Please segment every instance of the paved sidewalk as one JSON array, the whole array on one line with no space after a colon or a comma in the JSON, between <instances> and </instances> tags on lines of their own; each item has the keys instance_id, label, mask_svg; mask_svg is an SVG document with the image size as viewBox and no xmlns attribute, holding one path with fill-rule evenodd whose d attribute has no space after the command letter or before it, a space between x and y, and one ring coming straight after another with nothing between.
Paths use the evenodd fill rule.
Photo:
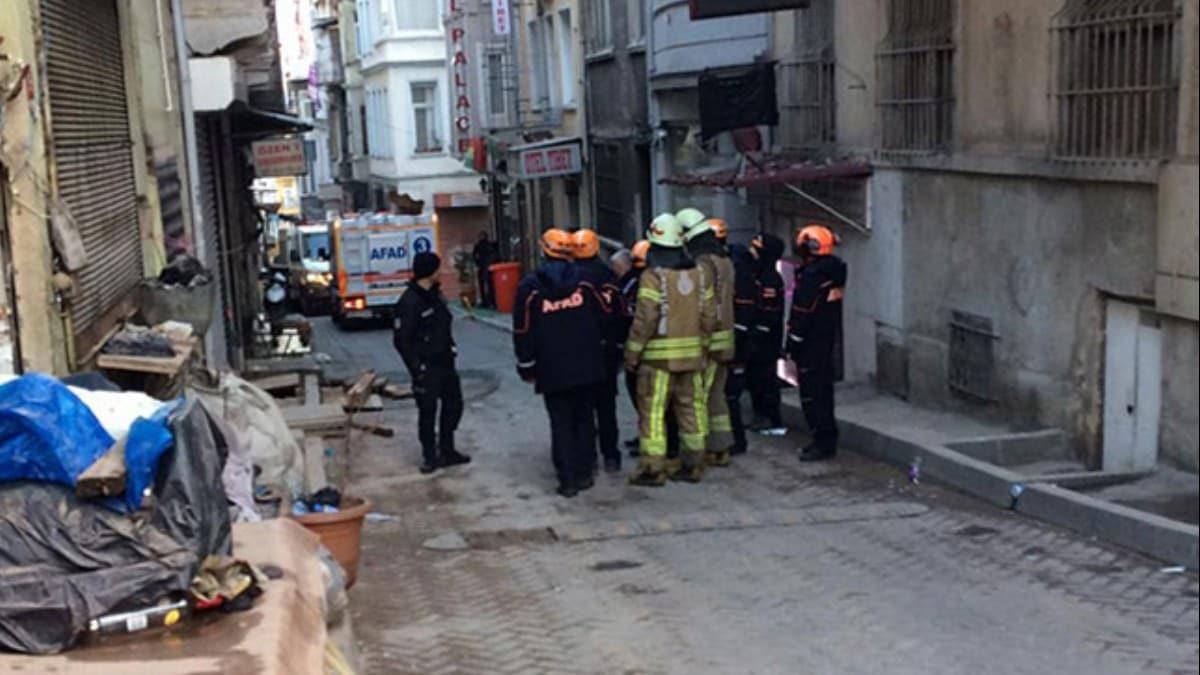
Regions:
<instances>
[{"instance_id":1,"label":"paved sidewalk","mask_svg":"<svg viewBox=\"0 0 1200 675\"><path fill-rule=\"evenodd\" d=\"M369 669L376 673L1055 673L1197 672L1200 586L1195 575L1165 573L1158 563L991 506L934 485L909 485L902 470L851 453L824 467L795 462L796 436L755 442L752 452L727 470L713 470L702 486L672 485L660 490L632 489L622 476L602 476L595 489L570 502L553 496L545 416L539 399L514 375L508 337L476 322L457 322L467 406L459 444L476 462L429 478L418 475L412 402L389 403L381 418L400 432L396 438L356 441L353 490L372 499L380 516L366 525L360 582L351 592L355 624ZM317 342L347 369L371 366L384 373L400 370L383 331L341 333L319 324ZM448 533L462 534L467 548L435 552L424 544ZM620 417L631 434L632 411L622 397Z\"/></svg>"}]
</instances>

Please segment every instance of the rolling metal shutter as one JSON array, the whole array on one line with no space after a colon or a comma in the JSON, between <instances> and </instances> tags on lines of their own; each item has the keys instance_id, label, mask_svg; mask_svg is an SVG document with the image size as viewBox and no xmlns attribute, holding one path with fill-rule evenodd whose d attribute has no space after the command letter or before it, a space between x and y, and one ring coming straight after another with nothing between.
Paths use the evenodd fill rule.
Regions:
<instances>
[{"instance_id":1,"label":"rolling metal shutter","mask_svg":"<svg viewBox=\"0 0 1200 675\"><path fill-rule=\"evenodd\" d=\"M116 319L106 316L143 278L140 233L119 21L114 0L41 0L41 21L45 46L54 161L56 165L58 193L79 228L89 261L77 276L77 290L71 308L77 353L83 353L102 337L107 323Z\"/></svg>"},{"instance_id":2,"label":"rolling metal shutter","mask_svg":"<svg viewBox=\"0 0 1200 675\"><path fill-rule=\"evenodd\" d=\"M228 293L220 255L221 246L219 237L221 213L219 187L219 177L217 173L218 158L214 146L219 140L219 128L210 114L195 115L196 133L196 151L199 183L200 225L196 230L195 236L204 242L202 264L211 271L217 290L213 320L208 330L210 351L206 355L209 367L220 370L229 368L229 348L226 324Z\"/></svg>"}]
</instances>

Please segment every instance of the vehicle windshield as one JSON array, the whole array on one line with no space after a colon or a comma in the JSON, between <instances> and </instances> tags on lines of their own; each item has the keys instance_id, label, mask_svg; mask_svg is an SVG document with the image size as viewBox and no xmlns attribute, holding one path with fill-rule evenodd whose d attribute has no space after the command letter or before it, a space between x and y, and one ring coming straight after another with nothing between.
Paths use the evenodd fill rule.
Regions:
<instances>
[{"instance_id":1,"label":"vehicle windshield","mask_svg":"<svg viewBox=\"0 0 1200 675\"><path fill-rule=\"evenodd\" d=\"M318 231L320 232L301 233L301 240L302 244L301 249L303 259L314 260L328 261L330 257L330 238L327 231Z\"/></svg>"}]
</instances>

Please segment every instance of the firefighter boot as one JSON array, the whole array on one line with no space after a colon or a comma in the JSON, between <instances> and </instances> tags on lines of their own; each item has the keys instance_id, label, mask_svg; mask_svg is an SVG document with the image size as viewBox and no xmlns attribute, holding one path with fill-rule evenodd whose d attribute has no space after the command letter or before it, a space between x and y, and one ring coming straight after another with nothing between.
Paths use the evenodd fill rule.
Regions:
<instances>
[{"instance_id":1,"label":"firefighter boot","mask_svg":"<svg viewBox=\"0 0 1200 675\"><path fill-rule=\"evenodd\" d=\"M704 454L700 452L688 452L681 453L681 465L679 469L670 473L670 480L691 483L698 483L702 480L705 468L704 458Z\"/></svg>"},{"instance_id":2,"label":"firefighter boot","mask_svg":"<svg viewBox=\"0 0 1200 675\"><path fill-rule=\"evenodd\" d=\"M705 465L712 467L727 467L731 465L731 453L728 450L724 451L707 451L705 454Z\"/></svg>"},{"instance_id":3,"label":"firefighter boot","mask_svg":"<svg viewBox=\"0 0 1200 675\"><path fill-rule=\"evenodd\" d=\"M639 459L639 463L633 474L630 475L629 481L631 485L647 487L661 487L666 484L667 476L664 466L664 457L657 455L649 455L643 454Z\"/></svg>"}]
</instances>

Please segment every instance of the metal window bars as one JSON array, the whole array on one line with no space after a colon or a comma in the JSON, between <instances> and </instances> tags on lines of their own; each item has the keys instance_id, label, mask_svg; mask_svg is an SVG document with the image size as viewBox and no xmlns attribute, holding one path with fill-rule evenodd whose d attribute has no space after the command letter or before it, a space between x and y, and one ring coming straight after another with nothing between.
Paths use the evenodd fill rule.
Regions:
<instances>
[{"instance_id":1,"label":"metal window bars","mask_svg":"<svg viewBox=\"0 0 1200 675\"><path fill-rule=\"evenodd\" d=\"M881 132L880 147L887 152L912 153L930 153L947 150L951 141L954 111L955 0L889 0L888 5L888 32L876 51Z\"/></svg>"},{"instance_id":2,"label":"metal window bars","mask_svg":"<svg viewBox=\"0 0 1200 675\"><path fill-rule=\"evenodd\" d=\"M833 44L833 0L813 0L809 7L796 12L795 27L795 54L793 60L781 64L783 88L782 108L790 114L784 116L785 132L788 144L799 149L814 150L836 142L835 58Z\"/></svg>"},{"instance_id":3,"label":"metal window bars","mask_svg":"<svg viewBox=\"0 0 1200 675\"><path fill-rule=\"evenodd\" d=\"M1154 160L1174 154L1178 111L1180 50L1179 27L1182 10L1179 0L1067 0L1051 22L1052 71L1051 86L1054 114L1051 156L1066 160Z\"/></svg>"}]
</instances>

